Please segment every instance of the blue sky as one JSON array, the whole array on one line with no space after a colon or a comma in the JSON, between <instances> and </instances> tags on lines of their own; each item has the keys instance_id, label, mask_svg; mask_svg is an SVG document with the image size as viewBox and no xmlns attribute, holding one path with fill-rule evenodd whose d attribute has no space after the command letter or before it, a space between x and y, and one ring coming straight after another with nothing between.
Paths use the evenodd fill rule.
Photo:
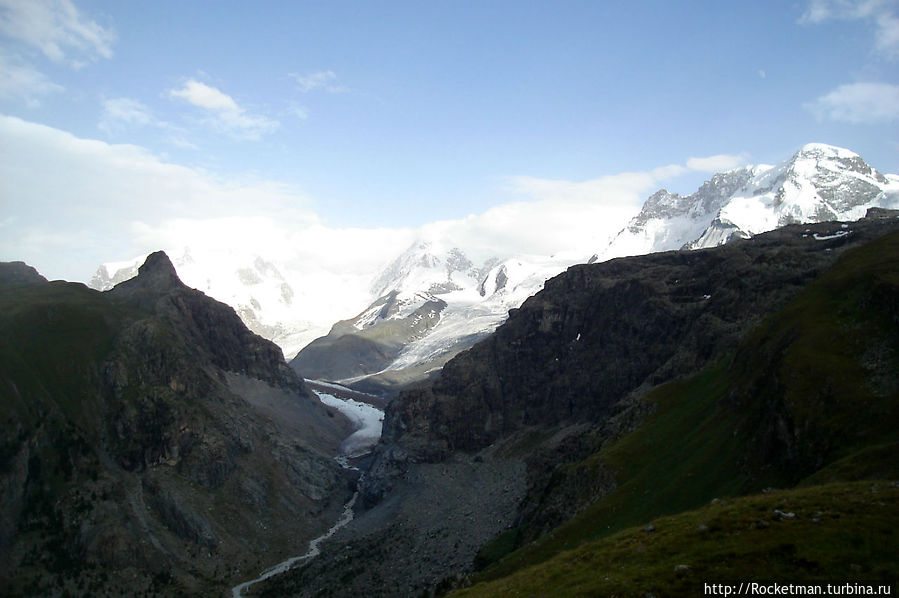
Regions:
<instances>
[{"instance_id":1,"label":"blue sky","mask_svg":"<svg viewBox=\"0 0 899 598\"><path fill-rule=\"evenodd\" d=\"M688 194L717 169L782 161L808 141L852 148L881 172L899 172L899 4L894 0L543 2L460 1L452 2L108 2L73 0L0 0L0 145L1 234L0 259L30 259L65 276L84 278L88 263L128 258L141 224L159 231L172 219L256 214L339 229L414 229L435 221L458 219L512 203L562 200L598 190L590 201L635 204L660 186ZM624 173L645 175L624 199L590 184ZM222 201L209 193L175 198L182 175L223 193L239 188L241 193ZM129 168L140 168L142 185L159 184L158 191L128 197ZM68 242L84 244L83 255L58 264L51 256ZM118 226L131 230L101 243L96 238ZM147 205L157 196L169 203L159 211Z\"/></svg>"}]
</instances>

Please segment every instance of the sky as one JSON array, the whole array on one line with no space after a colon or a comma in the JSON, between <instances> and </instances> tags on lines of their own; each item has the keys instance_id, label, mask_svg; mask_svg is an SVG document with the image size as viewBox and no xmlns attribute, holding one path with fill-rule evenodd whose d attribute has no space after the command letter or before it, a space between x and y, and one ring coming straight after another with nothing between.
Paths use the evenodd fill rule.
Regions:
<instances>
[{"instance_id":1,"label":"sky","mask_svg":"<svg viewBox=\"0 0 899 598\"><path fill-rule=\"evenodd\" d=\"M422 234L445 234L512 251L550 254L599 243L659 187L688 194L714 173L747 164L782 162L806 143L822 142L852 149L880 172L899 173L899 0L601 1L186 1L0 0L0 261L25 260L50 278L87 281L98 265L184 242L241 243L296 260L314 260L334 268L374 269Z\"/></svg>"}]
</instances>

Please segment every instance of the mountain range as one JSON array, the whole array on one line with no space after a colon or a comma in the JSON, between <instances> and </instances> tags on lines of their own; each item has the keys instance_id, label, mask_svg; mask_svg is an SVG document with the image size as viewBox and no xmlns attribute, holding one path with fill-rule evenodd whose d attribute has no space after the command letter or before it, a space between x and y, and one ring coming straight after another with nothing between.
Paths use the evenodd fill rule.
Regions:
<instances>
[{"instance_id":1,"label":"mountain range","mask_svg":"<svg viewBox=\"0 0 899 598\"><path fill-rule=\"evenodd\" d=\"M858 220L871 207L899 206L899 176L880 174L849 150L821 144L808 144L780 165L746 167L715 175L691 195L683 196L660 190L648 198L639 213L603 249L575 261L570 258L524 256L502 259L493 256L477 264L467 257L465 250L445 240L419 241L379 274L372 288L376 299L356 317L336 323L327 336L311 342L290 363L304 377L335 379L367 391L388 391L422 378L443 366L449 359L492 332L507 317L507 313L543 287L544 281L577 262L595 262L628 255L639 255L681 248L698 249L720 245L736 238L746 238L787 224Z\"/></svg>"},{"instance_id":2,"label":"mountain range","mask_svg":"<svg viewBox=\"0 0 899 598\"><path fill-rule=\"evenodd\" d=\"M253 331L278 343L294 368L305 378L335 380L366 391L388 393L433 374L449 359L492 332L525 299L541 289L544 281L575 264L683 248L698 249L720 245L734 238L746 238L790 223L857 220L870 207L899 207L899 176L879 173L850 150L816 143L805 145L782 164L749 166L714 175L693 194L685 196L661 190L648 197L641 210L607 245L581 255L514 255L482 251L437 234L424 235L372 277L297 269L283 265L288 256L262 256L234 251L229 255L189 246L173 261L180 275L190 284L231 305ZM133 275L144 256L129 261L101 265L89 286L102 290ZM351 318L332 316L342 310L345 315L352 305L365 306Z\"/></svg>"}]
</instances>

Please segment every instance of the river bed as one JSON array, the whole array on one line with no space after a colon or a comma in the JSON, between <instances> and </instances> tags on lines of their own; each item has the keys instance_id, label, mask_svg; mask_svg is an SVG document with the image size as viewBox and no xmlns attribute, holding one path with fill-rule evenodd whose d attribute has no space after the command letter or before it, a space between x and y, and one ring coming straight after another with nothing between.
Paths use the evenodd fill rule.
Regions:
<instances>
[{"instance_id":1,"label":"river bed","mask_svg":"<svg viewBox=\"0 0 899 598\"><path fill-rule=\"evenodd\" d=\"M336 459L340 465L346 469L358 471L357 467L351 466L348 460L368 455L380 438L383 419L383 411L368 404L350 399L341 399L330 394L314 391L325 405L335 408L352 421L356 430L341 443ZM318 545L353 520L354 514L353 508L358 496L358 490L344 506L343 514L327 532L310 541L305 554L289 558L265 570L256 578L242 583L232 588L231 594L232 598L242 598L245 592L250 586L288 571L299 563L317 556L321 552Z\"/></svg>"}]
</instances>

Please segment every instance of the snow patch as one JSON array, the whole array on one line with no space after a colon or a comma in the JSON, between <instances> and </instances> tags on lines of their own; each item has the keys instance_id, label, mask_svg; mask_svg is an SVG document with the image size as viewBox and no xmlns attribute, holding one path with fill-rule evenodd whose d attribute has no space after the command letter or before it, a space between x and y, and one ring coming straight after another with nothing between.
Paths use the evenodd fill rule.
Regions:
<instances>
[{"instance_id":1,"label":"snow patch","mask_svg":"<svg viewBox=\"0 0 899 598\"><path fill-rule=\"evenodd\" d=\"M828 235L822 235L816 232L813 236L814 240L822 241L840 238L848 234L851 231L845 230L840 230Z\"/></svg>"}]
</instances>

